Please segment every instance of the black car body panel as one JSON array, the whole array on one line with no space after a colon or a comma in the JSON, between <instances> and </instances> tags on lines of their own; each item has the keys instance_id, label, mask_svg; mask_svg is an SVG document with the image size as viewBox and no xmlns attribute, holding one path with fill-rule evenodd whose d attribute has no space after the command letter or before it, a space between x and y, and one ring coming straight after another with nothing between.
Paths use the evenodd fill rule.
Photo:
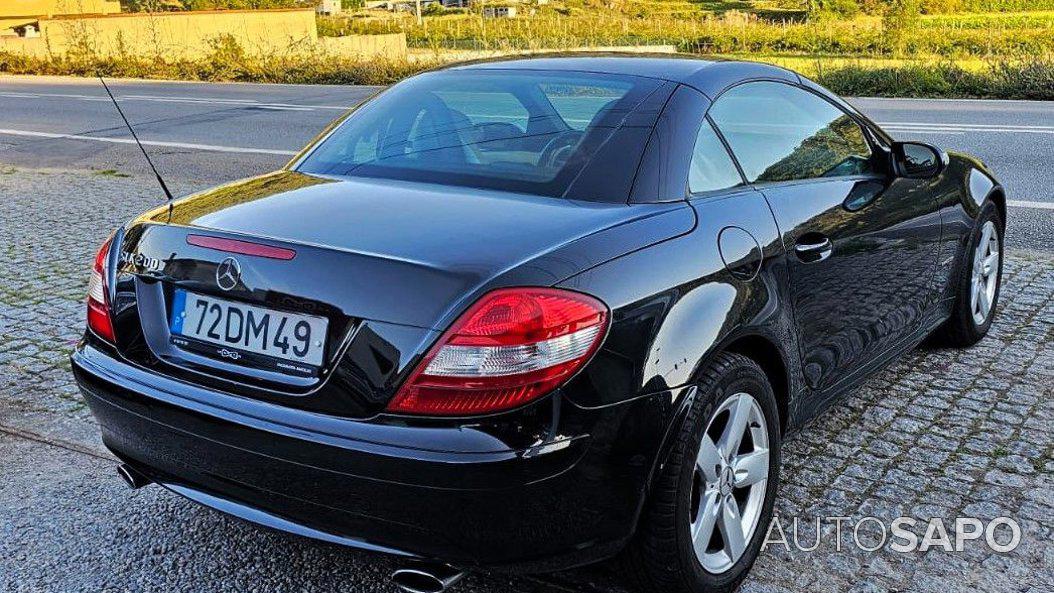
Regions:
<instances>
[{"instance_id":1,"label":"black car body panel","mask_svg":"<svg viewBox=\"0 0 1054 593\"><path fill-rule=\"evenodd\" d=\"M318 146L310 147L282 171L213 189L145 214L117 231L109 257L109 300L117 338L114 346L89 331L72 356L73 369L110 450L144 474L193 500L266 525L363 548L474 566L543 570L573 566L614 555L633 534L640 510L694 391L693 382L717 352L742 352L762 365L776 394L784 434L793 431L897 355L914 346L948 316L967 237L985 199L1005 207L1002 189L980 162L953 153L933 179L893 176L889 137L837 97L792 72L760 64L626 57L555 57L457 66L441 71L454 78L461 72L582 72L654 78L648 98L606 123L626 134L603 143L561 195L535 195L485 188L307 172L300 167ZM610 326L600 348L576 376L539 400L511 411L471 417L431 418L386 413L384 407L437 340L471 304L492 289L525 286L557 287L591 295L610 308ZM720 191L688 192L692 152L712 105L737 84L763 79L824 97L864 130L873 148L874 172L803 181L745 182ZM179 348L167 335L173 292L180 289L328 319L328 350L316 375L292 376ZM187 244L193 234L296 252L291 260L241 256L241 282L229 291L217 287L217 269L230 253ZM817 234L830 241L826 250L809 247Z\"/></svg>"},{"instance_id":2,"label":"black car body panel","mask_svg":"<svg viewBox=\"0 0 1054 593\"><path fill-rule=\"evenodd\" d=\"M305 412L189 386L113 360L108 354L86 343L74 354L75 374L102 428L104 442L121 458L157 482L229 504L250 507L363 548L443 559L463 565L509 566L536 564L538 568L573 565L600 558L630 536L651 467L645 461L656 457L673 403L683 399L686 390L662 393L598 410L584 410L556 396L502 417L464 422L355 421Z\"/></svg>"},{"instance_id":3,"label":"black car body panel","mask_svg":"<svg viewBox=\"0 0 1054 593\"><path fill-rule=\"evenodd\" d=\"M368 182L328 179L291 172L280 172L217 188L174 204L171 225L165 208L136 220L120 235L114 304L119 350L129 360L162 373L278 403L316 411L361 418L379 413L407 372L443 329L483 292L503 286L550 285L614 257L693 230L696 215L685 203L631 206L564 200L475 190L461 197L442 194L436 186L378 180ZM320 377L290 377L199 355L170 345L168 326L173 290L177 288L278 308L322 315L330 320L330 351ZM292 261L242 257L241 284L234 290L222 291L215 286L215 269L228 253L186 244L187 236L206 230L213 237L253 239L297 251ZM520 228L543 229L512 242L504 240ZM166 262L163 272L145 269L151 262ZM303 273L303 260L311 261L310 272Z\"/></svg>"}]
</instances>

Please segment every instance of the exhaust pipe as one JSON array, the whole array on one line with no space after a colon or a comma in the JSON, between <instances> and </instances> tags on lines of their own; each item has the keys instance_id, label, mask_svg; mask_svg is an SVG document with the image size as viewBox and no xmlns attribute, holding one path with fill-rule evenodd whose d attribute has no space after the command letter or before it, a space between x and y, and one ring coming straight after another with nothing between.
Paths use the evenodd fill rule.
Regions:
<instances>
[{"instance_id":1,"label":"exhaust pipe","mask_svg":"<svg viewBox=\"0 0 1054 593\"><path fill-rule=\"evenodd\" d=\"M415 563L394 571L391 576L392 582L401 590L407 593L443 593L463 578L465 573L455 568L445 564Z\"/></svg>"},{"instance_id":2,"label":"exhaust pipe","mask_svg":"<svg viewBox=\"0 0 1054 593\"><path fill-rule=\"evenodd\" d=\"M117 473L128 486L133 490L141 488L151 483L150 479L140 472L127 464L122 463L117 468Z\"/></svg>"}]
</instances>

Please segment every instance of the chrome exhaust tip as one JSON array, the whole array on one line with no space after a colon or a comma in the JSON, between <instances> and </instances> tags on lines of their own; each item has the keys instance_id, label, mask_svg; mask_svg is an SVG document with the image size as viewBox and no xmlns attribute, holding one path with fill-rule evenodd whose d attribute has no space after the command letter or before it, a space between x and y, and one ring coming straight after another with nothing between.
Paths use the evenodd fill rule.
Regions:
<instances>
[{"instance_id":1,"label":"chrome exhaust tip","mask_svg":"<svg viewBox=\"0 0 1054 593\"><path fill-rule=\"evenodd\" d=\"M133 490L141 488L151 483L151 480L141 473L130 466L122 463L117 468L117 473L126 484Z\"/></svg>"},{"instance_id":2,"label":"chrome exhaust tip","mask_svg":"<svg viewBox=\"0 0 1054 593\"><path fill-rule=\"evenodd\" d=\"M464 572L448 565L442 564L415 563L394 571L391 576L392 582L401 590L407 593L443 593L464 577Z\"/></svg>"}]
</instances>

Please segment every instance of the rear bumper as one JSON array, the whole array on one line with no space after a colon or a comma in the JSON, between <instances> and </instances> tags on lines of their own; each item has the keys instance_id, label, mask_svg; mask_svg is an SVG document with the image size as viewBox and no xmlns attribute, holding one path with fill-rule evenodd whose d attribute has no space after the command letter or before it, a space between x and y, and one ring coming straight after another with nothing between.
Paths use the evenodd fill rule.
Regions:
<instances>
[{"instance_id":1,"label":"rear bumper","mask_svg":"<svg viewBox=\"0 0 1054 593\"><path fill-rule=\"evenodd\" d=\"M115 454L162 485L200 503L270 527L370 550L440 560L465 567L480 566L518 570L554 570L595 561L616 553L632 533L649 474L666 425L673 394L662 394L599 410L582 410L554 396L529 409L498 418L461 424L410 425L390 419L346 420L224 394L163 377L127 363L84 343L71 357L75 376L101 428L104 442ZM540 429L532 446L517 447L531 431Z\"/></svg>"}]
</instances>

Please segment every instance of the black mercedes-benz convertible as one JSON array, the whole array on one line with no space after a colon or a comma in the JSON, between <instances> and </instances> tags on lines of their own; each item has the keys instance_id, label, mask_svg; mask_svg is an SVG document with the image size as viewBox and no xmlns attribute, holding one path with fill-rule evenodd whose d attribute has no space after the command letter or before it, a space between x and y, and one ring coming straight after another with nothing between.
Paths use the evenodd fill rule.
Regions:
<instances>
[{"instance_id":1,"label":"black mercedes-benz convertible","mask_svg":"<svg viewBox=\"0 0 1054 593\"><path fill-rule=\"evenodd\" d=\"M1003 189L980 161L925 144L896 141L842 99L792 71L755 63L616 56L550 56L454 66L416 76L388 89L344 116L280 171L201 192L144 214L117 229L97 253L88 291L87 332L71 358L74 373L128 484L156 483L194 501L266 526L406 558L395 583L411 591L442 591L467 570L549 571L623 555L622 565L642 590L669 593L733 590L758 556L772 512L783 440L839 397L927 338L963 348L981 340L991 325L999 295L1006 200Z\"/></svg>"}]
</instances>

